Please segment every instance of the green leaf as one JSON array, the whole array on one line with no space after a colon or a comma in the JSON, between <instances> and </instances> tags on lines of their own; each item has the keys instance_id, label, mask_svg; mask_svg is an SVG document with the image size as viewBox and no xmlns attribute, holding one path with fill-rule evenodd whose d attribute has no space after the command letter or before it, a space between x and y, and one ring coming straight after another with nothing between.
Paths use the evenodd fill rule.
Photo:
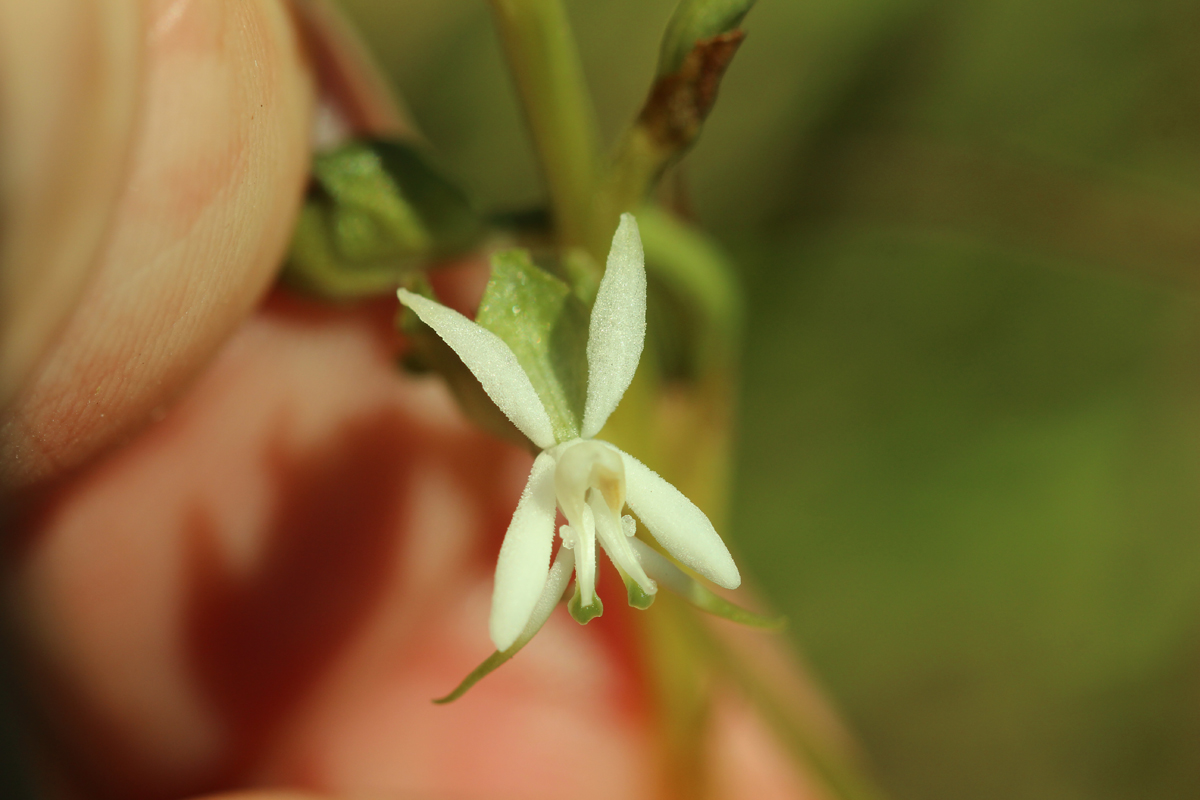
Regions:
<instances>
[{"instance_id":1,"label":"green leaf","mask_svg":"<svg viewBox=\"0 0 1200 800\"><path fill-rule=\"evenodd\" d=\"M294 288L328 299L345 299L389 293L404 277L426 260L465 250L475 242L483 226L463 193L441 175L409 144L387 141L355 141L331 152L315 155L312 168L312 184L298 220L282 279Z\"/></svg>"},{"instance_id":2,"label":"green leaf","mask_svg":"<svg viewBox=\"0 0 1200 800\"><path fill-rule=\"evenodd\" d=\"M317 184L334 203L330 208L332 227L330 231L341 254L349 261L372 260L398 253L418 252L429 248L429 234L395 179L385 168L379 153L362 143L353 143L336 151L315 156L313 166L313 177Z\"/></svg>"},{"instance_id":3,"label":"green leaf","mask_svg":"<svg viewBox=\"0 0 1200 800\"><path fill-rule=\"evenodd\" d=\"M729 32L736 28L757 0L680 0L667 26L660 48L660 54L657 76L661 77L677 72L699 41L713 38Z\"/></svg>"},{"instance_id":4,"label":"green leaf","mask_svg":"<svg viewBox=\"0 0 1200 800\"><path fill-rule=\"evenodd\" d=\"M500 337L513 351L546 408L559 441L578 438L586 392L586 346L589 318L587 309L566 283L533 264L527 252L520 250L498 252L492 259L492 272L475 321Z\"/></svg>"}]
</instances>

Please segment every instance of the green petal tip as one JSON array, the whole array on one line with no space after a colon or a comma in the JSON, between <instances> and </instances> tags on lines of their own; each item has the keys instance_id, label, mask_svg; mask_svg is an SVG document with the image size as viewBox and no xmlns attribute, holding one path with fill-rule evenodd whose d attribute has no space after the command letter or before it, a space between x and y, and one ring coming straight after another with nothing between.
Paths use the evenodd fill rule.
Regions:
<instances>
[{"instance_id":1,"label":"green petal tip","mask_svg":"<svg viewBox=\"0 0 1200 800\"><path fill-rule=\"evenodd\" d=\"M627 584L628 600L629 605L640 610L647 610L653 603L657 594L647 593L635 582L631 581Z\"/></svg>"},{"instance_id":2,"label":"green petal tip","mask_svg":"<svg viewBox=\"0 0 1200 800\"><path fill-rule=\"evenodd\" d=\"M576 592L568 603L568 610L571 616L581 625L585 625L595 618L601 616L603 612L603 604L598 595L594 597L593 602L586 606L582 605L581 594L576 587Z\"/></svg>"},{"instance_id":3,"label":"green petal tip","mask_svg":"<svg viewBox=\"0 0 1200 800\"><path fill-rule=\"evenodd\" d=\"M510 648L510 651L496 651L464 678L454 690L443 697L435 699L431 702L440 705L448 704L458 699L463 695L479 681L510 659L519 648Z\"/></svg>"}]
</instances>

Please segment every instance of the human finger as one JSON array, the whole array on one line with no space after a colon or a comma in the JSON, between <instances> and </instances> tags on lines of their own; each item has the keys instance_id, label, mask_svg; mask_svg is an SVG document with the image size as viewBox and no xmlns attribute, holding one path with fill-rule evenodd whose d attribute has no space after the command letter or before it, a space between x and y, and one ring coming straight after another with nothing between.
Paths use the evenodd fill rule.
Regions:
<instances>
[{"instance_id":1,"label":"human finger","mask_svg":"<svg viewBox=\"0 0 1200 800\"><path fill-rule=\"evenodd\" d=\"M305 180L313 88L290 12L280 0L231 0L219 3L182 0L149 2L141 21L141 69L123 71L120 84L102 98L133 92L139 99L137 121L129 133L128 156L110 219L87 276L87 286L65 325L4 414L0 448L1 480L15 488L77 466L101 448L125 436L183 388L260 298L272 279L287 240Z\"/></svg>"},{"instance_id":2,"label":"human finger","mask_svg":"<svg viewBox=\"0 0 1200 800\"><path fill-rule=\"evenodd\" d=\"M139 2L128 0L94 3L83 0L45 0L41 2L11 2L0 5L0 118L5 119L0 142L0 409L11 400L79 298L110 221L123 178L132 141L138 103L137 87L142 69Z\"/></svg>"}]
</instances>

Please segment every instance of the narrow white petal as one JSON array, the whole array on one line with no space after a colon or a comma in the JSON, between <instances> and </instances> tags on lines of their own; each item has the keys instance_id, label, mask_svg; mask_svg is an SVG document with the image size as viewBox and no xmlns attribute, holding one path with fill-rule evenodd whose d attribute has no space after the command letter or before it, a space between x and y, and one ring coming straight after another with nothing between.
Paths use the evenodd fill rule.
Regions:
<instances>
[{"instance_id":1,"label":"narrow white petal","mask_svg":"<svg viewBox=\"0 0 1200 800\"><path fill-rule=\"evenodd\" d=\"M450 346L479 381L486 393L521 432L542 449L553 446L555 442L552 423L528 376L521 367L511 349L496 335L450 308L401 288L398 293L399 301L410 308Z\"/></svg>"},{"instance_id":2,"label":"narrow white petal","mask_svg":"<svg viewBox=\"0 0 1200 800\"><path fill-rule=\"evenodd\" d=\"M583 438L593 437L599 432L627 389L635 373L643 348L646 326L646 278L643 249L635 219L631 214L623 214L613 240L606 267L591 314L587 352L589 374L582 433Z\"/></svg>"},{"instance_id":3,"label":"narrow white petal","mask_svg":"<svg viewBox=\"0 0 1200 800\"><path fill-rule=\"evenodd\" d=\"M590 606L595 596L596 572L595 532L595 522L593 513L589 506L584 505L582 516L582 530L576 529L577 541L575 548L576 570L576 579L580 589L582 606Z\"/></svg>"},{"instance_id":4,"label":"narrow white petal","mask_svg":"<svg viewBox=\"0 0 1200 800\"><path fill-rule=\"evenodd\" d=\"M732 589L740 585L740 574L728 550L705 514L672 485L639 461L622 451L626 473L626 499L629 506L638 516L653 536L673 557L720 586Z\"/></svg>"},{"instance_id":5,"label":"narrow white petal","mask_svg":"<svg viewBox=\"0 0 1200 800\"><path fill-rule=\"evenodd\" d=\"M526 487L519 501L501 547L497 562L489 629L496 650L503 651L510 647L526 626L546 582L555 527L556 508L553 482L554 458L543 452L534 462Z\"/></svg>"},{"instance_id":6,"label":"narrow white petal","mask_svg":"<svg viewBox=\"0 0 1200 800\"><path fill-rule=\"evenodd\" d=\"M630 543L630 539L626 534L622 521L608 508L603 499L597 492L592 492L589 504L593 511L598 539L611 561L637 583L646 594L651 595L656 593L657 587L655 583L645 572Z\"/></svg>"}]
</instances>

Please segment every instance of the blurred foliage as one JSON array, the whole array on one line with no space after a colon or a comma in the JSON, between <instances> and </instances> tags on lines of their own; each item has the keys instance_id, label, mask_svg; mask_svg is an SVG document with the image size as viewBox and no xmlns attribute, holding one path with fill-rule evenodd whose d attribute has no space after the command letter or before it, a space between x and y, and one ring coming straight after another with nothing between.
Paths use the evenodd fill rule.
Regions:
<instances>
[{"instance_id":1,"label":"blurred foliage","mask_svg":"<svg viewBox=\"0 0 1200 800\"><path fill-rule=\"evenodd\" d=\"M792 630L864 741L882 781L898 798L1182 798L1200 795L1200 347L1195 291L1200 264L1200 6L1189 0L984 0L957 3L904 0L763 0L746 21L748 36L684 175L698 215L744 266L748 305L742 438L733 532L745 563L793 622ZM540 199L536 171L484 5L474 0L432 4L343 0L367 33L435 149L489 206L515 208ZM644 100L671 0L569 3L605 136L611 141Z\"/></svg>"},{"instance_id":2,"label":"blurred foliage","mask_svg":"<svg viewBox=\"0 0 1200 800\"><path fill-rule=\"evenodd\" d=\"M330 152L319 153L313 158L312 176L281 277L283 281L296 290L329 299L342 300L391 293L413 268L427 260L465 252L479 240L483 225L464 193L427 161L421 151L402 141L374 140L351 141Z\"/></svg>"}]
</instances>

